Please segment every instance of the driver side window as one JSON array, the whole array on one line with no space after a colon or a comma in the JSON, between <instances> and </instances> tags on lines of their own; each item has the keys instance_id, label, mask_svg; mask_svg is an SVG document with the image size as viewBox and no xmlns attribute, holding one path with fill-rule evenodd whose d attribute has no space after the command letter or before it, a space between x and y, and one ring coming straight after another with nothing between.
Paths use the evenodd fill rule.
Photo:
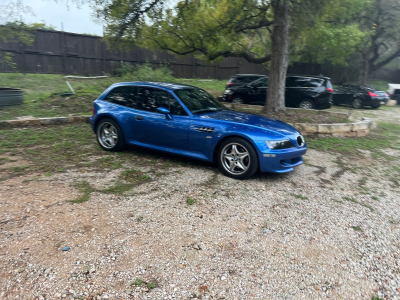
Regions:
<instances>
[{"instance_id":1,"label":"driver side window","mask_svg":"<svg viewBox=\"0 0 400 300\"><path fill-rule=\"evenodd\" d=\"M263 78L259 80L252 84L252 86L259 88L267 88L268 86L268 78Z\"/></svg>"},{"instance_id":2,"label":"driver side window","mask_svg":"<svg viewBox=\"0 0 400 300\"><path fill-rule=\"evenodd\" d=\"M158 107L163 107L168 109L172 115L187 115L186 111L183 108L179 103L170 93L160 89L144 87L140 87L138 95L138 109L147 111L156 112Z\"/></svg>"}]
</instances>

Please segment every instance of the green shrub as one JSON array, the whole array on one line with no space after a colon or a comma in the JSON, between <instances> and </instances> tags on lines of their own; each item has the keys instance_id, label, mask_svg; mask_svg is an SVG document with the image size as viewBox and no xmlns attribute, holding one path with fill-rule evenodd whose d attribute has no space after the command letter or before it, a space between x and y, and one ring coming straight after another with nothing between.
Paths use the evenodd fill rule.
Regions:
<instances>
[{"instance_id":1,"label":"green shrub","mask_svg":"<svg viewBox=\"0 0 400 300\"><path fill-rule=\"evenodd\" d=\"M153 69L152 65L148 63L141 65L134 65L127 63L123 63L121 68L115 70L115 74L127 80L134 81L155 81L172 82L176 81L173 75L172 71L169 67L165 65L159 68Z\"/></svg>"}]
</instances>

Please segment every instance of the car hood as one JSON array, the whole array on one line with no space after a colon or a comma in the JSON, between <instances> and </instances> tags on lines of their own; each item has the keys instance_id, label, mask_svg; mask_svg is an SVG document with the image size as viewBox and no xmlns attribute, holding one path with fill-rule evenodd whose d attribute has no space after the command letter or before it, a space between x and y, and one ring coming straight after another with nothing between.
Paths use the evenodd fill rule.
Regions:
<instances>
[{"instance_id":1,"label":"car hood","mask_svg":"<svg viewBox=\"0 0 400 300\"><path fill-rule=\"evenodd\" d=\"M197 116L203 119L210 119L227 121L236 123L258 127L268 131L270 131L281 134L283 136L287 136L296 135L300 134L298 130L284 122L277 120L258 115L230 110L226 110Z\"/></svg>"}]
</instances>

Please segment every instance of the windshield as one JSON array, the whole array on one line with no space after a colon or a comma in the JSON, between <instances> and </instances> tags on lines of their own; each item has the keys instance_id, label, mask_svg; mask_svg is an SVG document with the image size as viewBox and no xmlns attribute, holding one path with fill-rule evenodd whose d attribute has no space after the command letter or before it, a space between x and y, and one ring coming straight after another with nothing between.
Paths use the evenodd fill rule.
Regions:
<instances>
[{"instance_id":1,"label":"windshield","mask_svg":"<svg viewBox=\"0 0 400 300\"><path fill-rule=\"evenodd\" d=\"M228 109L225 106L210 95L205 91L200 89L194 88L189 89L175 90L176 94L190 111L193 114L197 114L217 111L226 110Z\"/></svg>"}]
</instances>

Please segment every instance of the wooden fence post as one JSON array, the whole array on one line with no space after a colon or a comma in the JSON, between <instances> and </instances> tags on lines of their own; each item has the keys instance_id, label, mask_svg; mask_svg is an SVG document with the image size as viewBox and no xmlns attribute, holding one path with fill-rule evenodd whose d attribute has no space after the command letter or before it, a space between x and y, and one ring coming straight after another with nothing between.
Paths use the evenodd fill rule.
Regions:
<instances>
[{"instance_id":1,"label":"wooden fence post","mask_svg":"<svg viewBox=\"0 0 400 300\"><path fill-rule=\"evenodd\" d=\"M61 41L62 59L62 66L63 74L66 75L67 75L66 62L66 34L63 30L61 33Z\"/></svg>"}]
</instances>

